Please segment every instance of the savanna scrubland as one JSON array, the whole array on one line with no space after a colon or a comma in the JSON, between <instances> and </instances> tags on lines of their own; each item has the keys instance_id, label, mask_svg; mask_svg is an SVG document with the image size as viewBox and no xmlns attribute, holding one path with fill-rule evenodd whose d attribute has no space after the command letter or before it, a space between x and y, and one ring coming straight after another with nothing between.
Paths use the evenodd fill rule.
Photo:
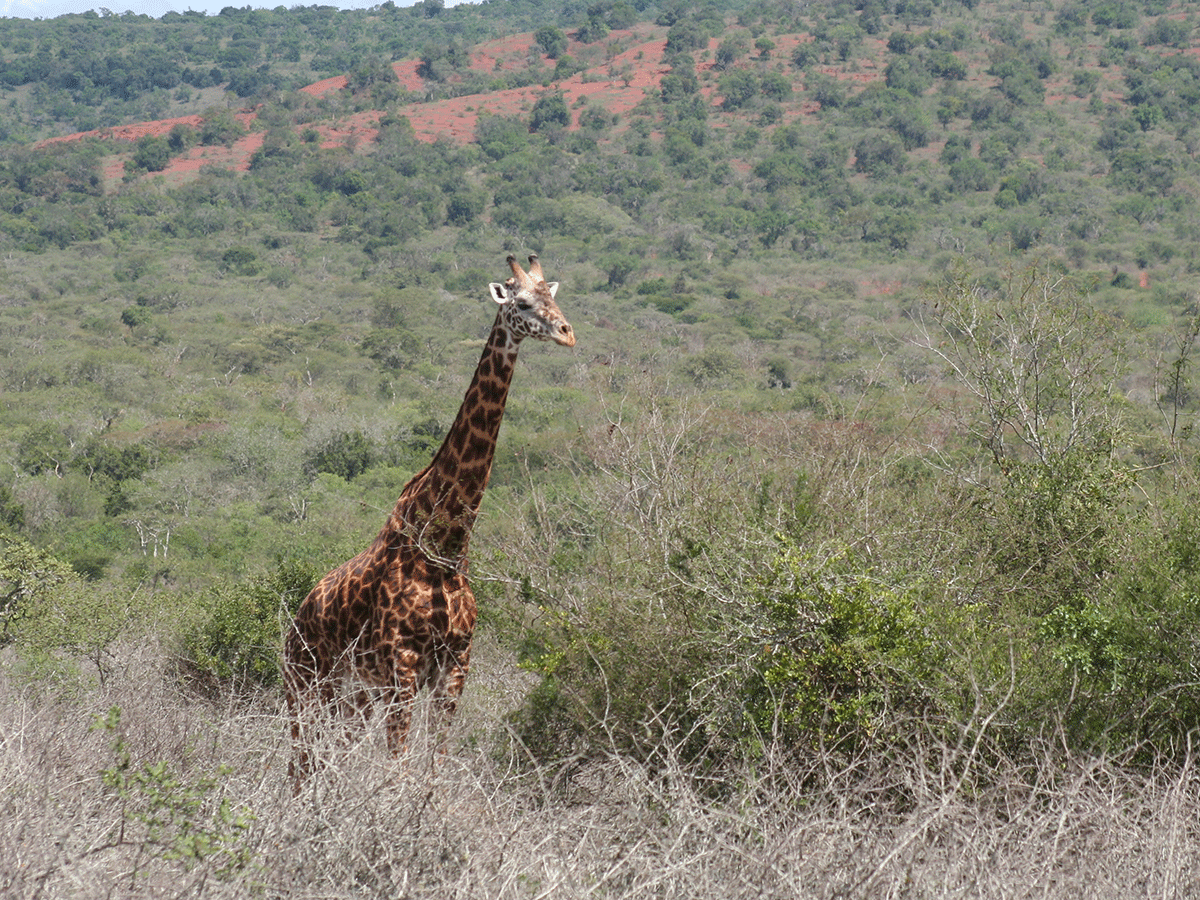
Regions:
<instances>
[{"instance_id":1,"label":"savanna scrubland","mask_svg":"<svg viewBox=\"0 0 1200 900\"><path fill-rule=\"evenodd\" d=\"M0 635L0 892L17 896L1190 896L1199 878L1196 650L1200 569L1195 402L1197 162L1195 7L1154 3L490 4L449 8L427 1L413 8L228 10L218 16L71 16L46 22L1 21L0 267ZM481 615L473 671L444 756L422 734L402 761L387 759L378 734L327 751L329 766L293 799L277 666L281 628L317 577L372 538L406 479L427 462L456 411L492 317L485 292L509 253L537 252L579 337L576 348L523 350L471 556ZM168 118L132 143L102 136L38 143L75 132ZM423 130L450 110L472 124L466 135ZM299 88L342 74L346 86L313 94Z\"/></svg>"}]
</instances>

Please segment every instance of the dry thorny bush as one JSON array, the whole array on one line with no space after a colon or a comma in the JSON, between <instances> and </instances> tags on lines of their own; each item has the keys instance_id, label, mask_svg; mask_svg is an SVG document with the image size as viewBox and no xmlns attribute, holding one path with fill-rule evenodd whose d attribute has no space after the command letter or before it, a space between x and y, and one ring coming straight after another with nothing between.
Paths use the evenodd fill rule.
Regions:
<instances>
[{"instance_id":1,"label":"dry thorny bush","mask_svg":"<svg viewBox=\"0 0 1200 900\"><path fill-rule=\"evenodd\" d=\"M674 750L684 736L664 733L653 771L616 752L563 779L564 768L533 767L488 701L469 692L443 757L418 732L399 763L386 757L377 733L341 751L327 748L328 765L294 797L286 775L286 726L276 692L214 706L166 679L162 651L147 646L128 655L122 677L65 700L0 679L0 895L7 897L688 897L1186 897L1200 889L1200 767L1192 756L1139 770L1111 759L1072 757L1048 742L1020 764L1005 756L998 734L1004 703L980 712L958 736L935 735L924 722L896 722L891 733L909 735L902 745L862 752L857 758L769 751L715 773L688 767Z\"/></svg>"}]
</instances>

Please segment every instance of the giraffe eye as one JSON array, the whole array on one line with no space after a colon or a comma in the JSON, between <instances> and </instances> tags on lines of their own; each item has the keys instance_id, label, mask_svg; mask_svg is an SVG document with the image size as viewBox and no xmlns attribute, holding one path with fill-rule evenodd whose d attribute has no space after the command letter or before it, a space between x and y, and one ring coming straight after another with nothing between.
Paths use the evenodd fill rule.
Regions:
<instances>
[{"instance_id":1,"label":"giraffe eye","mask_svg":"<svg viewBox=\"0 0 1200 900\"><path fill-rule=\"evenodd\" d=\"M518 309L522 311L527 311L531 308L531 304L527 301L523 299L517 299L516 304Z\"/></svg>"}]
</instances>

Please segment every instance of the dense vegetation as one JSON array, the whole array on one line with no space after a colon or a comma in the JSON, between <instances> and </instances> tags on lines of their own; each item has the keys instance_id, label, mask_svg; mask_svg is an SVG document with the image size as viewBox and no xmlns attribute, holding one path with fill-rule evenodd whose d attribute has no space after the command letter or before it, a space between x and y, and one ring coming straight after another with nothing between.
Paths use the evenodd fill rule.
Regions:
<instances>
[{"instance_id":1,"label":"dense vegetation","mask_svg":"<svg viewBox=\"0 0 1200 900\"><path fill-rule=\"evenodd\" d=\"M372 537L405 480L428 460L454 415L492 317L484 287L502 276L504 254L537 252L579 337L575 351L533 346L523 352L473 550L482 644L456 746L499 794L509 764L538 804L572 804L616 770L630 809L683 830L654 832L681 853L691 828L739 847L788 885L765 848L802 814L857 796L895 842L841 870L832 862L812 894L870 892L941 840L924 825L973 800L1000 811L1025 789L1029 816L1079 803L1078 783L1152 797L1185 818L1198 800L1191 746L1200 717L1195 664L1200 621L1200 489L1194 416L1200 123L1194 6L1078 2L634 3L497 2L451 8L429 0L413 8L226 10L219 16L70 16L46 22L0 21L0 247L0 454L0 641L12 709L45 697L100 715L141 684L187 722L160 755L127 737L153 725L110 714L89 745L94 772L156 864L246 884L308 877L262 861L270 841L307 841L304 824L267 833L242 818L282 789L283 724L249 725L276 708L279 629L316 577ZM339 857L321 877L387 892L411 875L424 889L484 875L414 837L412 859ZM203 720L255 731L235 782L217 763L185 777ZM424 140L409 120L451 98L467 98L478 115L470 141ZM195 146L228 147L251 130L263 138L244 173L216 164L171 176L170 163ZM72 131L188 114L200 119L128 142L99 138L34 144ZM471 65L479 42L523 32L518 58L484 71ZM484 112L501 91L534 87L520 115ZM617 110L605 97L646 74L654 73L636 107ZM324 133L365 115L371 138L330 143ZM417 60L423 91L401 89L390 64ZM347 88L315 96L297 88L340 73ZM55 881L71 856L18 873ZM704 814L679 827L678 803Z\"/></svg>"}]
</instances>

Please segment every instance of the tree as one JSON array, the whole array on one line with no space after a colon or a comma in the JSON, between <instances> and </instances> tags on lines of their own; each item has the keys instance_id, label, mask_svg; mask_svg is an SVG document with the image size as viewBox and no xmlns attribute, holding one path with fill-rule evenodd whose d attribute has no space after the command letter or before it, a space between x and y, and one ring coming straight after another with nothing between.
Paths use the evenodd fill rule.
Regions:
<instances>
[{"instance_id":1,"label":"tree","mask_svg":"<svg viewBox=\"0 0 1200 900\"><path fill-rule=\"evenodd\" d=\"M171 157L171 148L167 138L153 135L147 135L138 140L132 160L133 168L137 170L150 171L161 171L169 164Z\"/></svg>"},{"instance_id":2,"label":"tree","mask_svg":"<svg viewBox=\"0 0 1200 900\"><path fill-rule=\"evenodd\" d=\"M59 423L45 421L32 427L22 436L17 445L16 462L21 470L32 475L47 472L61 473L72 454L69 440Z\"/></svg>"},{"instance_id":3,"label":"tree","mask_svg":"<svg viewBox=\"0 0 1200 900\"><path fill-rule=\"evenodd\" d=\"M588 18L577 30L575 36L580 43L587 44L594 43L604 39L609 34L609 28L594 8L589 13Z\"/></svg>"},{"instance_id":4,"label":"tree","mask_svg":"<svg viewBox=\"0 0 1200 900\"><path fill-rule=\"evenodd\" d=\"M1113 570L1129 527L1126 499L1133 484L1132 472L1117 454L1123 396L1118 383L1125 370L1118 322L1091 305L1083 282L1052 265L1038 262L1010 275L998 289L986 289L962 268L952 274L935 294L930 320L921 323L921 345L946 365L966 404L964 427L991 458L990 473L969 462L965 478L973 487L984 515L979 524L989 560L1011 591L1020 592L1022 613L1040 617L1064 609L1073 622L1081 603L1099 590Z\"/></svg>"},{"instance_id":5,"label":"tree","mask_svg":"<svg viewBox=\"0 0 1200 900\"><path fill-rule=\"evenodd\" d=\"M200 129L200 144L207 146L222 144L230 147L235 140L245 133L245 129L229 109L215 107L207 110L203 113L203 120Z\"/></svg>"},{"instance_id":6,"label":"tree","mask_svg":"<svg viewBox=\"0 0 1200 900\"><path fill-rule=\"evenodd\" d=\"M913 56L898 56L889 63L885 71L885 83L890 88L901 90L919 98L933 83L933 76L924 62Z\"/></svg>"},{"instance_id":7,"label":"tree","mask_svg":"<svg viewBox=\"0 0 1200 900\"><path fill-rule=\"evenodd\" d=\"M494 115L481 114L477 120L474 134L476 142L486 155L494 160L498 160L527 146L529 139L529 128L517 118Z\"/></svg>"},{"instance_id":8,"label":"tree","mask_svg":"<svg viewBox=\"0 0 1200 900\"><path fill-rule=\"evenodd\" d=\"M744 70L735 70L722 75L719 84L719 89L724 98L723 107L730 109L740 108L750 103L760 91L760 85L758 77L751 72Z\"/></svg>"},{"instance_id":9,"label":"tree","mask_svg":"<svg viewBox=\"0 0 1200 900\"><path fill-rule=\"evenodd\" d=\"M964 270L956 271L936 294L936 317L924 325L922 345L946 364L952 376L976 403L978 414L969 427L1003 472L1015 461L1026 459L1045 465L1057 464L1080 450L1107 454L1120 425L1118 380L1124 369L1116 321L1092 307L1082 281L1045 263L1036 263L1022 271L1010 274L999 290L987 290Z\"/></svg>"},{"instance_id":10,"label":"tree","mask_svg":"<svg viewBox=\"0 0 1200 900\"><path fill-rule=\"evenodd\" d=\"M787 99L793 94L792 82L778 72L768 72L763 75L761 81L761 92L770 99L780 101Z\"/></svg>"},{"instance_id":11,"label":"tree","mask_svg":"<svg viewBox=\"0 0 1200 900\"><path fill-rule=\"evenodd\" d=\"M71 666L72 661L55 658L64 651L84 658L93 663L102 685L112 669L112 645L133 626L141 623L149 611L148 598L138 592L102 591L82 578L72 567L49 553L18 539L4 538L0 540L0 644L14 643L27 662L58 669Z\"/></svg>"},{"instance_id":12,"label":"tree","mask_svg":"<svg viewBox=\"0 0 1200 900\"><path fill-rule=\"evenodd\" d=\"M371 441L359 428L349 431L336 433L309 453L305 468L314 473L331 473L349 481L368 469L375 462L375 451Z\"/></svg>"},{"instance_id":13,"label":"tree","mask_svg":"<svg viewBox=\"0 0 1200 900\"><path fill-rule=\"evenodd\" d=\"M977 157L967 156L950 163L949 172L951 186L954 191L958 192L990 190L995 181L996 176L991 167Z\"/></svg>"},{"instance_id":14,"label":"tree","mask_svg":"<svg viewBox=\"0 0 1200 900\"><path fill-rule=\"evenodd\" d=\"M765 247L770 248L791 228L796 217L789 209L773 207L762 211L755 217L754 228Z\"/></svg>"},{"instance_id":15,"label":"tree","mask_svg":"<svg viewBox=\"0 0 1200 900\"><path fill-rule=\"evenodd\" d=\"M855 146L855 170L867 174L881 176L903 171L906 159L903 144L900 139L895 136L881 132L874 132L866 134Z\"/></svg>"},{"instance_id":16,"label":"tree","mask_svg":"<svg viewBox=\"0 0 1200 900\"><path fill-rule=\"evenodd\" d=\"M551 92L542 95L535 104L532 110L529 129L534 132L538 132L548 128L565 128L571 124L571 115L562 92Z\"/></svg>"},{"instance_id":17,"label":"tree","mask_svg":"<svg viewBox=\"0 0 1200 900\"><path fill-rule=\"evenodd\" d=\"M549 58L557 59L566 52L568 44L567 36L559 29L553 26L544 26L535 33L534 38L536 43Z\"/></svg>"},{"instance_id":18,"label":"tree","mask_svg":"<svg viewBox=\"0 0 1200 900\"><path fill-rule=\"evenodd\" d=\"M724 39L719 45L716 51L715 60L717 68L724 70L728 68L746 53L746 41L739 33Z\"/></svg>"},{"instance_id":19,"label":"tree","mask_svg":"<svg viewBox=\"0 0 1200 900\"><path fill-rule=\"evenodd\" d=\"M447 201L447 223L456 226L463 226L476 220L483 211L486 203L486 195L483 191L464 188L453 193Z\"/></svg>"}]
</instances>

